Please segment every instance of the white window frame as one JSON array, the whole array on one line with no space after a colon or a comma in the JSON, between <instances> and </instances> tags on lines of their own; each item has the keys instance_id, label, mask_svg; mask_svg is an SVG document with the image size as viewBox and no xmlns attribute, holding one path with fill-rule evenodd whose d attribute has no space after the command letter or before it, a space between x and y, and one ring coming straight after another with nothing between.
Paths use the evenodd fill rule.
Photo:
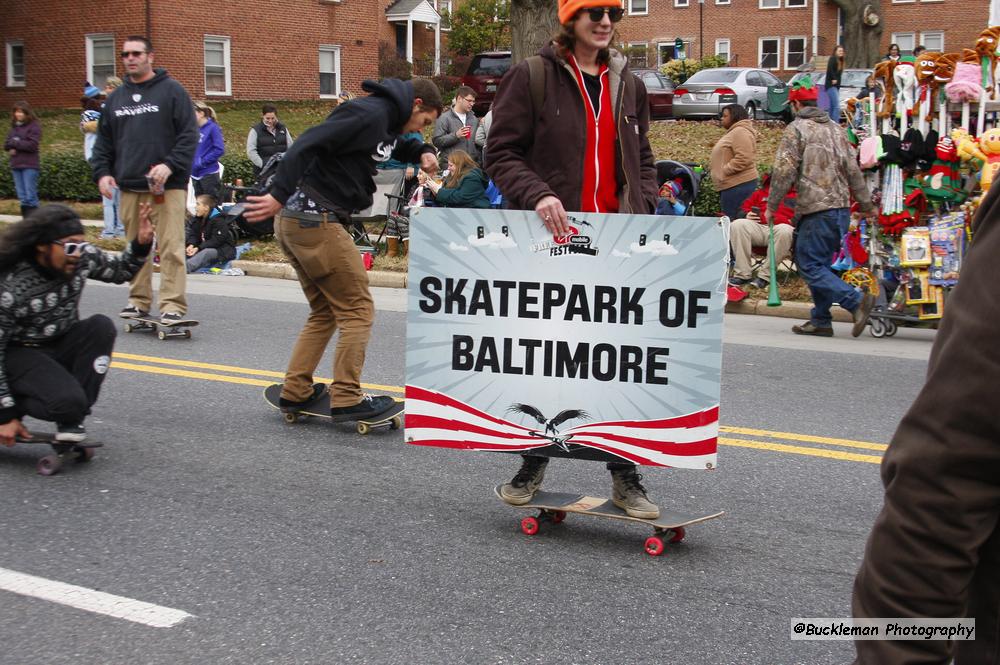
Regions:
<instances>
[{"instance_id":1,"label":"white window frame","mask_svg":"<svg viewBox=\"0 0 1000 665\"><path fill-rule=\"evenodd\" d=\"M218 35L203 35L203 83L206 96L232 96L232 91L231 81L232 77L231 64L230 37ZM225 77L225 91L209 91L207 81L208 75L207 68L208 66L205 57L205 48L209 42L221 43L223 47L223 62Z\"/></svg>"},{"instance_id":2,"label":"white window frame","mask_svg":"<svg viewBox=\"0 0 1000 665\"><path fill-rule=\"evenodd\" d=\"M890 43L894 43L899 45L901 55L903 52L912 52L913 48L917 45L917 34L913 32L897 32L891 33ZM909 39L911 44L909 48L904 48L903 44L900 43L901 39Z\"/></svg>"},{"instance_id":3,"label":"white window frame","mask_svg":"<svg viewBox=\"0 0 1000 665\"><path fill-rule=\"evenodd\" d=\"M731 0L715 0L715 4L718 5L729 5L731 4Z\"/></svg>"},{"instance_id":4,"label":"white window frame","mask_svg":"<svg viewBox=\"0 0 1000 665\"><path fill-rule=\"evenodd\" d=\"M327 94L319 93L320 99L330 99L338 97L342 89L341 54L341 46L337 45L324 45L320 44L317 54L329 52L334 54L334 72L327 72L322 69L322 56L318 55L318 74L327 73L333 73L336 78L336 89L333 94Z\"/></svg>"},{"instance_id":5,"label":"white window frame","mask_svg":"<svg viewBox=\"0 0 1000 665\"><path fill-rule=\"evenodd\" d=\"M637 69L647 69L649 64L648 52L649 42L628 42L629 54L629 67ZM631 60L631 49L636 47L642 47L645 53L645 64L641 67L633 66Z\"/></svg>"},{"instance_id":6,"label":"white window frame","mask_svg":"<svg viewBox=\"0 0 1000 665\"><path fill-rule=\"evenodd\" d=\"M24 44L22 40L10 40L6 42L5 50L6 70L6 87L26 87L26 69ZM18 46L21 48L22 68L22 80L18 81L14 79L13 62L13 49Z\"/></svg>"},{"instance_id":7,"label":"white window frame","mask_svg":"<svg viewBox=\"0 0 1000 665\"><path fill-rule=\"evenodd\" d=\"M808 7L808 0L785 0L785 8L804 8ZM794 2L801 3L799 4L791 4Z\"/></svg>"},{"instance_id":8,"label":"white window frame","mask_svg":"<svg viewBox=\"0 0 1000 665\"><path fill-rule=\"evenodd\" d=\"M716 56L723 55L720 52L720 44L725 43L725 47L724 51L727 57L727 62L732 59L732 52L731 50L732 46L730 38L720 38L715 40L715 47L714 52Z\"/></svg>"},{"instance_id":9,"label":"white window frame","mask_svg":"<svg viewBox=\"0 0 1000 665\"><path fill-rule=\"evenodd\" d=\"M666 64L667 60L661 60L662 52L662 47L667 47L672 51L675 47L675 43L672 41L661 41L656 43L656 52L657 68L665 64Z\"/></svg>"},{"instance_id":10,"label":"white window frame","mask_svg":"<svg viewBox=\"0 0 1000 665\"><path fill-rule=\"evenodd\" d=\"M690 4L690 0L674 0L674 7L677 8L688 7Z\"/></svg>"},{"instance_id":11,"label":"white window frame","mask_svg":"<svg viewBox=\"0 0 1000 665\"><path fill-rule=\"evenodd\" d=\"M803 42L803 48L802 50L803 64L809 60L809 41L807 36L786 36L784 39L784 57L783 62L785 70L791 70L797 68L799 65L791 66L788 61L789 51L789 41L795 39L801 39Z\"/></svg>"},{"instance_id":12,"label":"white window frame","mask_svg":"<svg viewBox=\"0 0 1000 665\"><path fill-rule=\"evenodd\" d=\"M759 5L759 9L764 10L781 9L782 5L782 0L758 0Z\"/></svg>"},{"instance_id":13,"label":"white window frame","mask_svg":"<svg viewBox=\"0 0 1000 665\"><path fill-rule=\"evenodd\" d=\"M635 9L635 4L636 0L628 0L628 13L630 16L649 15L649 4L650 0L642 0L644 7L642 10Z\"/></svg>"},{"instance_id":14,"label":"white window frame","mask_svg":"<svg viewBox=\"0 0 1000 665\"><path fill-rule=\"evenodd\" d=\"M117 59L116 59L114 35L109 33L103 33L101 34L89 34L85 36L86 44L86 81L91 82L95 86L102 89L105 87L106 79L98 81L94 73L94 65L95 65L93 52L94 42L100 40L110 40L112 47L112 76L117 76Z\"/></svg>"},{"instance_id":15,"label":"white window frame","mask_svg":"<svg viewBox=\"0 0 1000 665\"><path fill-rule=\"evenodd\" d=\"M945 31L941 30L929 30L920 32L920 39L918 43L925 46L928 51L933 51L944 52L945 36ZM927 35L932 35L940 37L940 46L936 48L927 47Z\"/></svg>"},{"instance_id":16,"label":"white window frame","mask_svg":"<svg viewBox=\"0 0 1000 665\"><path fill-rule=\"evenodd\" d=\"M782 55L781 51L782 43L782 38L777 36L758 37L758 49L757 68L769 71L781 71ZM773 41L777 44L776 61L776 67L766 67L762 64L764 55L763 46L763 41Z\"/></svg>"},{"instance_id":17,"label":"white window frame","mask_svg":"<svg viewBox=\"0 0 1000 665\"><path fill-rule=\"evenodd\" d=\"M916 2L916 0L892 0L892 4L911 4Z\"/></svg>"}]
</instances>

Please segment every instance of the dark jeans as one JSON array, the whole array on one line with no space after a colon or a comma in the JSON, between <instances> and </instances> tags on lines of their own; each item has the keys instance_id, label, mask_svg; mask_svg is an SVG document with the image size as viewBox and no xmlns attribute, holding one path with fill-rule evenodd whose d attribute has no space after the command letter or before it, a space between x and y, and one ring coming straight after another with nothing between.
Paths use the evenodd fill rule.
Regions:
<instances>
[{"instance_id":1,"label":"dark jeans","mask_svg":"<svg viewBox=\"0 0 1000 665\"><path fill-rule=\"evenodd\" d=\"M49 344L37 347L8 346L6 352L6 370L10 387L20 416L28 415L38 419L57 423L80 424L90 412L90 407L97 401L101 385L107 373L116 335L116 328L110 319L103 315L94 315L76 323L61 337Z\"/></svg>"},{"instance_id":2,"label":"dark jeans","mask_svg":"<svg viewBox=\"0 0 1000 665\"><path fill-rule=\"evenodd\" d=\"M213 197L217 204L220 200L221 179L218 173L215 173L206 175L199 179L192 178L193 191L196 197L202 195L208 195Z\"/></svg>"},{"instance_id":3,"label":"dark jeans","mask_svg":"<svg viewBox=\"0 0 1000 665\"><path fill-rule=\"evenodd\" d=\"M837 303L846 310L853 312L860 304L861 294L856 288L843 281L830 267L834 256L839 249L850 224L849 209L842 208L822 211L803 216L797 226L795 245L795 259L800 274L808 284L814 304L811 313L811 322L818 327L831 327L832 319L830 311L833 303Z\"/></svg>"},{"instance_id":4,"label":"dark jeans","mask_svg":"<svg viewBox=\"0 0 1000 665\"><path fill-rule=\"evenodd\" d=\"M612 471L631 470L635 469L637 465L631 463L611 462L607 462L606 465L607 470ZM539 455L521 454L522 458L526 460L532 457L538 459L545 460L546 462L550 460L550 458L545 456Z\"/></svg>"},{"instance_id":5,"label":"dark jeans","mask_svg":"<svg viewBox=\"0 0 1000 665\"><path fill-rule=\"evenodd\" d=\"M757 188L758 183L755 179L720 191L720 199L722 212L732 220L746 217L742 210L742 205Z\"/></svg>"}]
</instances>

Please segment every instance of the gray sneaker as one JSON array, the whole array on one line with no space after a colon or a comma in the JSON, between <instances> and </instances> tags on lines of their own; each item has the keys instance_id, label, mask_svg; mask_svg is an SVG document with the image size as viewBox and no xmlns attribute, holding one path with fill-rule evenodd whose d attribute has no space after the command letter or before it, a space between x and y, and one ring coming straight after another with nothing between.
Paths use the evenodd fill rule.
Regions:
<instances>
[{"instance_id":1,"label":"gray sneaker","mask_svg":"<svg viewBox=\"0 0 1000 665\"><path fill-rule=\"evenodd\" d=\"M522 505L529 502L539 488L543 480L546 467L548 463L548 458L535 456L525 456L521 468L510 482L501 486L500 494L504 501L513 505Z\"/></svg>"},{"instance_id":2,"label":"gray sneaker","mask_svg":"<svg viewBox=\"0 0 1000 665\"><path fill-rule=\"evenodd\" d=\"M626 470L615 470L611 472L613 482L612 501L616 506L624 510L629 516L641 519L656 519L659 515L659 508L649 500L645 489L640 482L642 478L633 468Z\"/></svg>"},{"instance_id":3,"label":"gray sneaker","mask_svg":"<svg viewBox=\"0 0 1000 665\"><path fill-rule=\"evenodd\" d=\"M54 439L59 442L72 442L79 443L86 440L86 434L85 429L82 423L78 424L66 423L58 423L56 433Z\"/></svg>"}]
</instances>

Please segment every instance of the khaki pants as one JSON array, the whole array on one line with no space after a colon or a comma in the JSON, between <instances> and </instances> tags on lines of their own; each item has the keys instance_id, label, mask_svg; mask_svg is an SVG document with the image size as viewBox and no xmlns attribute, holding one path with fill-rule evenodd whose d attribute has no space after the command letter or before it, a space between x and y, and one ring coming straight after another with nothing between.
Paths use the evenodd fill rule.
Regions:
<instances>
[{"instance_id":1,"label":"khaki pants","mask_svg":"<svg viewBox=\"0 0 1000 665\"><path fill-rule=\"evenodd\" d=\"M310 307L308 319L297 340L287 369L281 398L302 402L312 395L313 375L334 332L340 328L333 363L333 383L331 387L331 407L355 406L363 397L360 383L367 345L374 316L374 307L362 258L350 235L343 225L336 221L325 221L313 228L302 228L298 219L283 216L279 213L275 220L276 239L295 270Z\"/></svg>"},{"instance_id":2,"label":"khaki pants","mask_svg":"<svg viewBox=\"0 0 1000 665\"><path fill-rule=\"evenodd\" d=\"M151 219L156 231L157 251L160 258L160 284L159 303L160 313L171 312L183 315L187 312L186 294L186 262L184 238L184 212L186 190L166 190L164 203L152 205ZM153 203L151 194L122 190L121 195L119 214L124 225L127 242L135 239L138 233L139 205L144 202ZM141 269L132 279L129 294L129 304L150 312L153 296L152 287L153 259L151 255Z\"/></svg>"},{"instance_id":3,"label":"khaki pants","mask_svg":"<svg viewBox=\"0 0 1000 665\"><path fill-rule=\"evenodd\" d=\"M730 243L735 259L733 276L744 279L751 279L752 255L752 247L769 247L769 229L767 225L748 219L737 219L732 222L730 229ZM794 234L793 226L786 224L775 224L774 228L775 236L775 265L779 264L789 256ZM758 270L757 277L770 281L770 264L768 259Z\"/></svg>"}]
</instances>

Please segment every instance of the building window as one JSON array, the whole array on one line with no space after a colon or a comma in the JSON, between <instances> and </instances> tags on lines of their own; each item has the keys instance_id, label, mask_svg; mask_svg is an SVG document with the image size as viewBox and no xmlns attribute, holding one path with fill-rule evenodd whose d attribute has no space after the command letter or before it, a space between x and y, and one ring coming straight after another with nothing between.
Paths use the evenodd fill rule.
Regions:
<instances>
[{"instance_id":1,"label":"building window","mask_svg":"<svg viewBox=\"0 0 1000 665\"><path fill-rule=\"evenodd\" d=\"M896 4L913 3L917 1L915 0L892 0L892 4Z\"/></svg>"},{"instance_id":2,"label":"building window","mask_svg":"<svg viewBox=\"0 0 1000 665\"><path fill-rule=\"evenodd\" d=\"M231 95L230 47L230 39L226 37L205 37L204 44L205 95Z\"/></svg>"},{"instance_id":3,"label":"building window","mask_svg":"<svg viewBox=\"0 0 1000 665\"><path fill-rule=\"evenodd\" d=\"M628 43L628 50L629 66L632 68L647 68L648 64L648 58L647 54L648 44L645 42Z\"/></svg>"},{"instance_id":4,"label":"building window","mask_svg":"<svg viewBox=\"0 0 1000 665\"><path fill-rule=\"evenodd\" d=\"M86 61L87 67L86 80L99 88L104 88L107 78L115 76L116 57L114 39L112 35L87 35L86 40Z\"/></svg>"},{"instance_id":5,"label":"building window","mask_svg":"<svg viewBox=\"0 0 1000 665\"><path fill-rule=\"evenodd\" d=\"M781 7L781 0L759 0L759 9L777 9Z\"/></svg>"},{"instance_id":6,"label":"building window","mask_svg":"<svg viewBox=\"0 0 1000 665\"><path fill-rule=\"evenodd\" d=\"M727 63L730 60L731 44L729 39L715 39L715 55L724 58Z\"/></svg>"},{"instance_id":7,"label":"building window","mask_svg":"<svg viewBox=\"0 0 1000 665\"><path fill-rule=\"evenodd\" d=\"M807 37L785 37L785 58L784 69L788 70L792 70L804 64L806 60Z\"/></svg>"},{"instance_id":8,"label":"building window","mask_svg":"<svg viewBox=\"0 0 1000 665\"><path fill-rule=\"evenodd\" d=\"M780 38L776 37L759 38L759 59L760 67L766 69L779 69L780 57L779 59L780 45Z\"/></svg>"},{"instance_id":9,"label":"building window","mask_svg":"<svg viewBox=\"0 0 1000 665\"><path fill-rule=\"evenodd\" d=\"M657 45L657 65L658 67L668 62L676 57L674 42L659 42Z\"/></svg>"},{"instance_id":10,"label":"building window","mask_svg":"<svg viewBox=\"0 0 1000 665\"><path fill-rule=\"evenodd\" d=\"M891 33L891 43L897 43L901 53L911 53L916 44L915 43L915 34L911 32L904 33Z\"/></svg>"},{"instance_id":11,"label":"building window","mask_svg":"<svg viewBox=\"0 0 1000 665\"><path fill-rule=\"evenodd\" d=\"M321 46L319 50L319 64L320 98L329 98L336 97L340 91L339 85L340 81L340 47L336 46Z\"/></svg>"},{"instance_id":12,"label":"building window","mask_svg":"<svg viewBox=\"0 0 1000 665\"><path fill-rule=\"evenodd\" d=\"M940 52L944 52L944 31L926 31L921 33L921 39L920 44L924 46L928 51Z\"/></svg>"},{"instance_id":13,"label":"building window","mask_svg":"<svg viewBox=\"0 0 1000 665\"><path fill-rule=\"evenodd\" d=\"M689 5L689 0L674 0L674 6L677 7L688 7Z\"/></svg>"},{"instance_id":14,"label":"building window","mask_svg":"<svg viewBox=\"0 0 1000 665\"><path fill-rule=\"evenodd\" d=\"M24 46L22 42L18 41L10 41L6 43L6 85L9 87L22 87L26 85L26 81L24 57Z\"/></svg>"},{"instance_id":15,"label":"building window","mask_svg":"<svg viewBox=\"0 0 1000 665\"><path fill-rule=\"evenodd\" d=\"M807 7L807 0L785 0L785 6L788 8L802 8Z\"/></svg>"},{"instance_id":16,"label":"building window","mask_svg":"<svg viewBox=\"0 0 1000 665\"><path fill-rule=\"evenodd\" d=\"M715 4L718 5L729 5L731 4L731 0L715 0Z\"/></svg>"},{"instance_id":17,"label":"building window","mask_svg":"<svg viewBox=\"0 0 1000 665\"><path fill-rule=\"evenodd\" d=\"M648 14L648 0L629 0L628 5L628 13L631 15L644 15Z\"/></svg>"}]
</instances>

